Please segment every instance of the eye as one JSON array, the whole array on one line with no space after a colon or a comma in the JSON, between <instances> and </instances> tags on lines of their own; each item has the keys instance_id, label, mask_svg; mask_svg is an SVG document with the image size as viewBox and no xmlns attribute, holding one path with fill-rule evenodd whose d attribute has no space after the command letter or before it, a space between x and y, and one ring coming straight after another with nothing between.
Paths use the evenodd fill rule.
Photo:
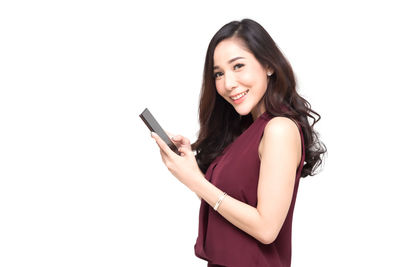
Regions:
<instances>
[{"instance_id":1,"label":"eye","mask_svg":"<svg viewBox=\"0 0 400 267\"><path fill-rule=\"evenodd\" d=\"M236 64L234 67L234 69L236 69L240 68L244 66L244 64Z\"/></svg>"},{"instance_id":2,"label":"eye","mask_svg":"<svg viewBox=\"0 0 400 267\"><path fill-rule=\"evenodd\" d=\"M214 74L214 78L217 79L221 76L222 76L222 72L217 72L215 73Z\"/></svg>"}]
</instances>

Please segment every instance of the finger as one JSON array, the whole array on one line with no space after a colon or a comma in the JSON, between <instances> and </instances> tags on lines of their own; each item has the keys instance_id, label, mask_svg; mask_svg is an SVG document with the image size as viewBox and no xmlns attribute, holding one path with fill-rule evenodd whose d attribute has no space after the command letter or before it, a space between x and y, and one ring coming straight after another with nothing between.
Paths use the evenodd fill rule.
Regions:
<instances>
[{"instance_id":1,"label":"finger","mask_svg":"<svg viewBox=\"0 0 400 267\"><path fill-rule=\"evenodd\" d=\"M182 146L182 143L179 137L175 136L173 136L172 138L171 136L171 141L173 142L175 146L179 148L180 147Z\"/></svg>"},{"instance_id":2,"label":"finger","mask_svg":"<svg viewBox=\"0 0 400 267\"><path fill-rule=\"evenodd\" d=\"M167 156L165 152L160 148L160 154L162 158L163 163L166 164L166 158Z\"/></svg>"},{"instance_id":3,"label":"finger","mask_svg":"<svg viewBox=\"0 0 400 267\"><path fill-rule=\"evenodd\" d=\"M156 142L160 148L166 155L166 156L170 156L172 152L173 153L174 153L162 139L154 132L152 132L152 136L156 141Z\"/></svg>"},{"instance_id":4,"label":"finger","mask_svg":"<svg viewBox=\"0 0 400 267\"><path fill-rule=\"evenodd\" d=\"M166 160L167 154L163 151L162 144L160 144L160 142L155 135L154 136L152 131L151 134L151 138L153 138L156 142L156 143L159 148L160 154L162 158L162 160L165 164ZM160 137L161 141L162 143L163 141ZM158 137L159 139L159 136Z\"/></svg>"},{"instance_id":5,"label":"finger","mask_svg":"<svg viewBox=\"0 0 400 267\"><path fill-rule=\"evenodd\" d=\"M191 150L191 148L184 146L183 146L179 148L179 152L183 153L185 155L189 155L194 152Z\"/></svg>"},{"instance_id":6,"label":"finger","mask_svg":"<svg viewBox=\"0 0 400 267\"><path fill-rule=\"evenodd\" d=\"M189 146L189 147L191 146L190 141L189 139L184 137L185 136L179 135L175 135L173 140L175 140L181 143L181 145L185 146Z\"/></svg>"},{"instance_id":7,"label":"finger","mask_svg":"<svg viewBox=\"0 0 400 267\"><path fill-rule=\"evenodd\" d=\"M167 131L165 131L172 142L178 147L182 145L182 141L181 143L180 139L178 135L175 135Z\"/></svg>"},{"instance_id":8,"label":"finger","mask_svg":"<svg viewBox=\"0 0 400 267\"><path fill-rule=\"evenodd\" d=\"M170 139L173 140L173 138L175 135L167 131L165 131Z\"/></svg>"}]
</instances>

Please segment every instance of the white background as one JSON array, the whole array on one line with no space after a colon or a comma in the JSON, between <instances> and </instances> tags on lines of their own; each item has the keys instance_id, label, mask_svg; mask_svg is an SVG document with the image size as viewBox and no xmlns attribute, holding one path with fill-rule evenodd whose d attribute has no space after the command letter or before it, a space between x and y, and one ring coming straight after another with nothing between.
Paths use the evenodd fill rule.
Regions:
<instances>
[{"instance_id":1,"label":"white background","mask_svg":"<svg viewBox=\"0 0 400 267\"><path fill-rule=\"evenodd\" d=\"M299 91L323 117L315 126L329 151L323 171L319 175L301 179L293 222L293 245L292 266L400 266L398 255L400 234L398 214L399 206L399 132L398 128L399 54L398 10L392 1L313 1L231 1L145 1L1 1L0 10L0 266L206 266L206 262L194 256L193 247L197 236L199 201L197 196L171 175L162 163L158 148L138 115L147 106L166 130L186 136L193 142L199 129L197 114L203 66L208 43L217 30L226 23L244 18L254 19L265 27L290 61L298 79Z\"/></svg>"}]
</instances>

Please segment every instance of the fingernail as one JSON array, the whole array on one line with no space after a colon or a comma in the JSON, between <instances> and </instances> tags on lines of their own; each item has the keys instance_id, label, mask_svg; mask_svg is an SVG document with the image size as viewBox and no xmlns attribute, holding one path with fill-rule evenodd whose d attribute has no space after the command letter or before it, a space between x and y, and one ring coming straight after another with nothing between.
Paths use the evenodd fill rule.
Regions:
<instances>
[{"instance_id":1,"label":"fingernail","mask_svg":"<svg viewBox=\"0 0 400 267\"><path fill-rule=\"evenodd\" d=\"M154 137L154 132L151 132L151 137Z\"/></svg>"}]
</instances>

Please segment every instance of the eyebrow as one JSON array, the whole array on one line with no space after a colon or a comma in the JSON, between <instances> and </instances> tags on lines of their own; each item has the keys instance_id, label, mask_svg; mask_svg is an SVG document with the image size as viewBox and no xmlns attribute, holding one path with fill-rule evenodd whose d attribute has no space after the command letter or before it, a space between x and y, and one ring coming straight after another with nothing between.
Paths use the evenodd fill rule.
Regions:
<instances>
[{"instance_id":1,"label":"eyebrow","mask_svg":"<svg viewBox=\"0 0 400 267\"><path fill-rule=\"evenodd\" d=\"M235 61L239 59L244 59L244 57L239 57L241 56L233 58L228 61L228 64L230 64ZM214 66L213 68L214 70L219 68L219 66Z\"/></svg>"}]
</instances>

